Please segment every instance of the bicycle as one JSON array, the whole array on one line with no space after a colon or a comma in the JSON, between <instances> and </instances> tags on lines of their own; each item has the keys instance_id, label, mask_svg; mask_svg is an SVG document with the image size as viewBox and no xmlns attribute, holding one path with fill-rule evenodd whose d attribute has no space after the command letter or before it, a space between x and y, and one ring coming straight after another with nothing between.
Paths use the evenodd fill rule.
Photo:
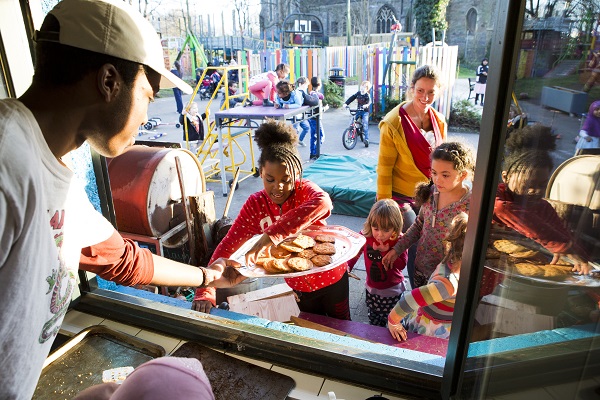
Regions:
<instances>
[{"instance_id":1,"label":"bicycle","mask_svg":"<svg viewBox=\"0 0 600 400\"><path fill-rule=\"evenodd\" d=\"M349 109L351 116L351 121L349 127L345 129L342 135L342 143L346 149L350 150L354 148L359 138L363 143L365 142L363 125L361 120L356 120L355 116L358 110L359 109Z\"/></svg>"}]
</instances>

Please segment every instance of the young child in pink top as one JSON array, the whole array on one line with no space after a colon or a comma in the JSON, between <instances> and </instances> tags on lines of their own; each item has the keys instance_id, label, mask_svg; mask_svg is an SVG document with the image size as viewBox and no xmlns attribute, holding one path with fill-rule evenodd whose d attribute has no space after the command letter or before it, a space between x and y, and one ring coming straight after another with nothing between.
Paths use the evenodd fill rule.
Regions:
<instances>
[{"instance_id":1,"label":"young child in pink top","mask_svg":"<svg viewBox=\"0 0 600 400\"><path fill-rule=\"evenodd\" d=\"M279 64L274 71L270 71L255 75L249 80L249 84L248 91L258 99L245 105L264 106L273 106L276 94L276 86L279 81L286 78L290 71L288 64Z\"/></svg>"},{"instance_id":2,"label":"young child in pink top","mask_svg":"<svg viewBox=\"0 0 600 400\"><path fill-rule=\"evenodd\" d=\"M404 278L402 271L406 267L407 251L403 252L395 261L392 268L388 270L383 267L382 259L398 241L402 234L403 221L401 211L397 203L391 199L383 199L373 205L361 232L366 238L365 246L348 264L351 271L361 254L363 255L367 274L365 285L366 291L366 301L370 325L386 326L388 314L399 300L401 295L405 291Z\"/></svg>"}]
</instances>

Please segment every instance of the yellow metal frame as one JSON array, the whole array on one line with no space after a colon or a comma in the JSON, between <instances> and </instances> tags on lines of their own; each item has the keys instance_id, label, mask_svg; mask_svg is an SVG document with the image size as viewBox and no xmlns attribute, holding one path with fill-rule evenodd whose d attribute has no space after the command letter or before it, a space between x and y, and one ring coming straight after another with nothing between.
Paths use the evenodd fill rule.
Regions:
<instances>
[{"instance_id":1,"label":"yellow metal frame","mask_svg":"<svg viewBox=\"0 0 600 400\"><path fill-rule=\"evenodd\" d=\"M256 173L254 150L252 136L252 128L244 125L244 120L236 120L222 127L223 144L223 154L230 160L230 164L225 166L225 171L232 173L239 167L241 174L248 174L239 180L240 182ZM237 65L235 66L225 66L215 68L223 72L220 80L210 98L205 110L208 120L210 115L210 107L213 101L218 98L218 92L223 87L225 100L220 110L229 109L229 100L233 98L242 98L245 102L249 97L248 88L249 74L247 65ZM207 159L220 160L218 142L219 133L215 120L208 122L208 131L203 142L195 152L201 164L205 166L204 173L207 182L220 182L219 175L221 171L219 160L208 164ZM238 84L240 88L235 95L230 96L228 90L229 82L228 73L232 70L238 70ZM250 157L252 168L248 170L241 169L241 165L245 164L247 160L247 155L238 141L243 137L247 137L249 141ZM207 67L199 79L190 100L184 110L189 111L208 69ZM190 144L186 124L184 124L186 147L190 150ZM241 155L241 160L236 158L236 152Z\"/></svg>"}]
</instances>

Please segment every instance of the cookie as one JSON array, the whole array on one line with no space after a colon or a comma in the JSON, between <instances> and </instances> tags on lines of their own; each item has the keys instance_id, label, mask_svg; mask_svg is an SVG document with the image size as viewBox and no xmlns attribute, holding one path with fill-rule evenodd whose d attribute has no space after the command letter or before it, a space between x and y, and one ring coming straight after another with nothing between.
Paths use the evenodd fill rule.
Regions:
<instances>
[{"instance_id":1,"label":"cookie","mask_svg":"<svg viewBox=\"0 0 600 400\"><path fill-rule=\"evenodd\" d=\"M318 254L327 255L331 255L335 254L336 250L334 244L332 243L326 242L322 242L324 243L318 243L313 247L313 251Z\"/></svg>"},{"instance_id":2,"label":"cookie","mask_svg":"<svg viewBox=\"0 0 600 400\"><path fill-rule=\"evenodd\" d=\"M269 250L272 257L279 259L283 259L288 257L292 254L291 253L290 251L282 247L278 246L271 246Z\"/></svg>"},{"instance_id":3,"label":"cookie","mask_svg":"<svg viewBox=\"0 0 600 400\"><path fill-rule=\"evenodd\" d=\"M278 246L293 253L301 252L304 248L300 246L296 245L292 242L283 242L278 245Z\"/></svg>"},{"instance_id":4,"label":"cookie","mask_svg":"<svg viewBox=\"0 0 600 400\"><path fill-rule=\"evenodd\" d=\"M272 259L269 257L260 257L255 261L255 265L262 267Z\"/></svg>"},{"instance_id":5,"label":"cookie","mask_svg":"<svg viewBox=\"0 0 600 400\"><path fill-rule=\"evenodd\" d=\"M292 257L288 259L287 260L287 265L292 269L296 271L305 271L310 269L313 268L313 263L309 259L298 257Z\"/></svg>"},{"instance_id":6,"label":"cookie","mask_svg":"<svg viewBox=\"0 0 600 400\"><path fill-rule=\"evenodd\" d=\"M300 252L298 252L295 256L304 258L309 259L310 259L318 254L311 249L305 249Z\"/></svg>"},{"instance_id":7,"label":"cookie","mask_svg":"<svg viewBox=\"0 0 600 400\"><path fill-rule=\"evenodd\" d=\"M542 267L544 270L544 277L550 278L565 277L573 274L572 266L564 266L548 264Z\"/></svg>"},{"instance_id":8,"label":"cookie","mask_svg":"<svg viewBox=\"0 0 600 400\"><path fill-rule=\"evenodd\" d=\"M507 254L517 253L529 250L529 249L512 240L507 240L503 239L494 241L493 245L495 249L503 253L509 253Z\"/></svg>"},{"instance_id":9,"label":"cookie","mask_svg":"<svg viewBox=\"0 0 600 400\"><path fill-rule=\"evenodd\" d=\"M332 257L328 255L317 255L313 257L312 256L311 260L315 267L320 267L328 265L332 263Z\"/></svg>"},{"instance_id":10,"label":"cookie","mask_svg":"<svg viewBox=\"0 0 600 400\"><path fill-rule=\"evenodd\" d=\"M525 251L513 252L515 253L510 253L510 256L516 258L533 258L537 256L538 254L538 252L533 250L523 250Z\"/></svg>"},{"instance_id":11,"label":"cookie","mask_svg":"<svg viewBox=\"0 0 600 400\"><path fill-rule=\"evenodd\" d=\"M302 249L306 249L312 247L316 244L315 240L311 237L306 235L300 234L293 240L293 242L292 243L297 246L301 247Z\"/></svg>"},{"instance_id":12,"label":"cookie","mask_svg":"<svg viewBox=\"0 0 600 400\"><path fill-rule=\"evenodd\" d=\"M287 261L288 260L282 259L272 258L269 262L265 264L263 268L264 268L266 272L275 274L276 273L280 273L293 272L293 270L288 266Z\"/></svg>"},{"instance_id":13,"label":"cookie","mask_svg":"<svg viewBox=\"0 0 600 400\"><path fill-rule=\"evenodd\" d=\"M515 268L520 274L524 276L535 277L542 277L545 275L544 268L540 267L540 266L528 263L516 263Z\"/></svg>"},{"instance_id":14,"label":"cookie","mask_svg":"<svg viewBox=\"0 0 600 400\"><path fill-rule=\"evenodd\" d=\"M318 242L325 243L335 243L335 237L331 235L323 234L318 234L320 235L316 235L314 239Z\"/></svg>"}]
</instances>

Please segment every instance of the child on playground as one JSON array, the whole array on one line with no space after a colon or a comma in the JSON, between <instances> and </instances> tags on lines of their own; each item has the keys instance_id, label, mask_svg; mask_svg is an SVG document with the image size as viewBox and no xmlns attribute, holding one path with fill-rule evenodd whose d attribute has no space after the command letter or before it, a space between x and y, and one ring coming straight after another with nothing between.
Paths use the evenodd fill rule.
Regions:
<instances>
[{"instance_id":1,"label":"child on playground","mask_svg":"<svg viewBox=\"0 0 600 400\"><path fill-rule=\"evenodd\" d=\"M280 108L291 109L298 108L302 106L303 100L302 93L296 90L295 89L293 84L286 80L282 80L277 83L276 87L277 95L275 99L274 106L276 108Z\"/></svg>"},{"instance_id":2,"label":"child on playground","mask_svg":"<svg viewBox=\"0 0 600 400\"><path fill-rule=\"evenodd\" d=\"M364 141L365 147L369 147L369 111L371 104L371 97L369 92L372 86L369 81L365 80L360 84L360 90L351 96L346 100L344 104L344 108L349 108L349 106L355 99L357 103L357 111L354 117L355 121L356 120L362 119L362 123L364 135Z\"/></svg>"},{"instance_id":3,"label":"child on playground","mask_svg":"<svg viewBox=\"0 0 600 400\"><path fill-rule=\"evenodd\" d=\"M299 126L301 128L301 132L299 134L299 145L303 147L305 146L303 141L305 137L311 130L310 125L308 121L304 119L294 125L297 131ZM304 99L304 95L308 95L308 79L303 76L297 79L295 84L297 92L298 90ZM308 105L303 102L303 105Z\"/></svg>"},{"instance_id":4,"label":"child on playground","mask_svg":"<svg viewBox=\"0 0 600 400\"><path fill-rule=\"evenodd\" d=\"M392 268L393 264L397 257L417 242L417 248L414 269L414 289L426 284L433 271L441 261L444 254L442 240L448 232L452 220L457 214L464 212L468 213L471 195L470 185L465 184L465 180L474 172L474 158L471 151L464 145L458 142L448 142L440 145L434 150L431 156L432 164L431 170L432 182L418 185L416 191L416 201L421 207L417 218L406 233L383 259L384 266L388 269Z\"/></svg>"},{"instance_id":5,"label":"child on playground","mask_svg":"<svg viewBox=\"0 0 600 400\"><path fill-rule=\"evenodd\" d=\"M289 236L294 235L312 225L326 225L325 219L331 214L332 203L327 193L313 183L302 178L303 167L297 147L297 134L292 125L282 121L268 120L255 131L255 141L261 152L258 162L264 189L253 194L246 200L232 226L213 254L214 259L222 256L229 257L247 241L255 235L262 235L256 244L246 255L250 263L254 262L260 252L268 246L279 243ZM301 311L333 317L346 320L350 319L348 274L346 262L328 271L285 279L286 283L294 290L299 300L298 304ZM209 312L216 302L214 290L197 289L192 308L198 311Z\"/></svg>"},{"instance_id":6,"label":"child on playground","mask_svg":"<svg viewBox=\"0 0 600 400\"><path fill-rule=\"evenodd\" d=\"M237 94L238 88L238 82L230 80L228 82L228 96L233 96ZM238 104L243 103L243 98L239 97L230 97L227 102L228 106L227 108L234 108ZM223 97L220 104L220 110L224 109L224 105L227 97L225 93L223 93Z\"/></svg>"},{"instance_id":7,"label":"child on playground","mask_svg":"<svg viewBox=\"0 0 600 400\"><path fill-rule=\"evenodd\" d=\"M309 121L311 130L310 151L310 160L314 160L318 159L317 150L317 132L316 121L313 117ZM320 101L320 105L322 105L322 100L324 99L324 95L320 91L321 84L321 79L318 77L311 77L311 84L312 90L309 95L317 96ZM320 145L324 143L324 136L323 132L322 119L319 134ZM322 111L325 111L329 108L327 104L326 106L322 107Z\"/></svg>"},{"instance_id":8,"label":"child on playground","mask_svg":"<svg viewBox=\"0 0 600 400\"><path fill-rule=\"evenodd\" d=\"M199 114L198 105L195 101L190 106L189 110L185 108L179 118L179 121L182 126L183 132L183 142L189 142L196 141L196 148L204 139L204 126L203 121L205 121L207 116L206 113ZM186 131L187 133L187 139L186 136Z\"/></svg>"},{"instance_id":9,"label":"child on playground","mask_svg":"<svg viewBox=\"0 0 600 400\"><path fill-rule=\"evenodd\" d=\"M276 93L276 84L281 80L286 78L290 71L290 67L286 64L278 64L275 71L269 71L253 76L249 81L248 91L258 99L254 101L249 101L245 104L248 106L273 106Z\"/></svg>"},{"instance_id":10,"label":"child on playground","mask_svg":"<svg viewBox=\"0 0 600 400\"><path fill-rule=\"evenodd\" d=\"M468 218L467 213L461 212L452 219L448 231L443 240L445 244L444 257L432 273L425 285L403 293L400 299L388 316L388 328L393 338L399 341L406 341L408 338L407 331L448 340L451 330L451 326L462 261L462 254Z\"/></svg>"},{"instance_id":11,"label":"child on playground","mask_svg":"<svg viewBox=\"0 0 600 400\"><path fill-rule=\"evenodd\" d=\"M351 271L361 254L363 255L367 274L365 285L366 291L366 303L368 310L369 324L377 326L385 326L387 322L387 317L394 306L400 299L401 294L405 291L404 278L402 271L406 267L407 252L402 253L395 261L392 268L388 271L384 267L381 260L398 241L402 235L401 231L403 224L401 211L397 203L391 199L384 199L375 203L372 207L361 232L366 238L366 242L361 252L348 262L349 267Z\"/></svg>"}]
</instances>

